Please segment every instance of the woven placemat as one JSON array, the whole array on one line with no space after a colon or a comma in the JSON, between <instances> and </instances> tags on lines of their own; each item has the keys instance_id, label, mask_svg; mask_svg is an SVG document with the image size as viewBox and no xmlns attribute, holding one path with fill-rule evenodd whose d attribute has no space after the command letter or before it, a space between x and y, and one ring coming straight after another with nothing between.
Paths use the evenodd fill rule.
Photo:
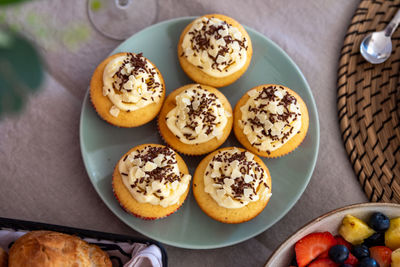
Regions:
<instances>
[{"instance_id":1,"label":"woven placemat","mask_svg":"<svg viewBox=\"0 0 400 267\"><path fill-rule=\"evenodd\" d=\"M369 200L375 202L391 202L400 203L400 143L400 126L399 122L400 108L400 91L399 69L400 65L400 28L393 34L393 47L392 54L389 60L381 64L373 65L365 61L359 51L360 44L365 35L374 31L381 30L387 25L400 7L400 0L395 1L363 0L356 11L346 34L340 57L337 86L338 86L337 103L340 127L345 147L356 175Z\"/></svg>"}]
</instances>

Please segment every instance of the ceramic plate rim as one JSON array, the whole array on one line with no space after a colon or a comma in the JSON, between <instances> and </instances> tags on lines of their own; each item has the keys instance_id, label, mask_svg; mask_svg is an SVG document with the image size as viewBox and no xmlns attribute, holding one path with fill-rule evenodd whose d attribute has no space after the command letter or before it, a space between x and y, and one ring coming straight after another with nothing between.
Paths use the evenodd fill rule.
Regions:
<instances>
[{"instance_id":1,"label":"ceramic plate rim","mask_svg":"<svg viewBox=\"0 0 400 267\"><path fill-rule=\"evenodd\" d=\"M318 112L316 103L310 87L304 75L300 69L290 56L279 46L273 41L257 31L249 27L242 24L247 31L259 37L279 51L280 55L285 58L296 71L305 85L305 89L309 93L311 101L309 109L313 109L316 120L315 126L316 132L315 140L316 144L313 148L315 151L312 158L311 167L305 176L307 176L304 184L299 189L297 194L279 216L276 216L271 223L250 234L231 241L222 241L221 243L213 245L185 244L157 237L149 233L142 233L137 227L115 212L104 196L99 190L95 184L88 170L88 159L82 148L84 143L83 138L83 117L85 104L89 95L89 86L86 92L82 103L79 127L79 135L81 151L81 155L83 160L86 172L95 190L105 204L118 219L137 232L162 243L176 247L190 249L212 249L225 247L237 244L243 242L260 234L268 229L280 220L290 211L300 198L302 196L310 181L315 168L319 152L320 138L320 129ZM141 30L117 45L117 46L109 55L114 54L118 47L135 36L145 31L149 31L163 24L167 24L197 18L197 16L188 16L184 17L179 17L159 22Z\"/></svg>"}]
</instances>

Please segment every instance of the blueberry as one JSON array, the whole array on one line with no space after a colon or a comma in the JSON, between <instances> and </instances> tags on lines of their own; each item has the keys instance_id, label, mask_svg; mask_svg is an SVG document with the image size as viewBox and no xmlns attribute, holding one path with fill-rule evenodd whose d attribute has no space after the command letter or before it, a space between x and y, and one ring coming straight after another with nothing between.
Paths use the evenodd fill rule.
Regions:
<instances>
[{"instance_id":1,"label":"blueberry","mask_svg":"<svg viewBox=\"0 0 400 267\"><path fill-rule=\"evenodd\" d=\"M370 254L369 251L368 247L364 245L355 245L353 249L353 254L356 258L360 260L364 258L369 257Z\"/></svg>"},{"instance_id":2,"label":"blueberry","mask_svg":"<svg viewBox=\"0 0 400 267\"><path fill-rule=\"evenodd\" d=\"M347 247L343 245L336 245L332 247L331 247L328 254L329 254L330 259L336 263L342 263L347 260L347 259L349 255L349 251Z\"/></svg>"},{"instance_id":3,"label":"blueberry","mask_svg":"<svg viewBox=\"0 0 400 267\"><path fill-rule=\"evenodd\" d=\"M385 215L384 214L379 212L376 212L372 214L369 220L369 225L375 230L379 232L383 232L387 230L389 228L390 224L389 218Z\"/></svg>"},{"instance_id":4,"label":"blueberry","mask_svg":"<svg viewBox=\"0 0 400 267\"><path fill-rule=\"evenodd\" d=\"M348 264L344 264L346 263L342 264L341 263L340 267L354 267L352 265Z\"/></svg>"},{"instance_id":5,"label":"blueberry","mask_svg":"<svg viewBox=\"0 0 400 267\"><path fill-rule=\"evenodd\" d=\"M358 267L379 267L379 264L375 261L377 260L368 257L363 259L359 262L359 263Z\"/></svg>"},{"instance_id":6,"label":"blueberry","mask_svg":"<svg viewBox=\"0 0 400 267\"><path fill-rule=\"evenodd\" d=\"M379 246L384 246L385 244L385 242L384 233L375 233L369 237L368 238L364 240L363 245L368 246L366 247Z\"/></svg>"}]
</instances>

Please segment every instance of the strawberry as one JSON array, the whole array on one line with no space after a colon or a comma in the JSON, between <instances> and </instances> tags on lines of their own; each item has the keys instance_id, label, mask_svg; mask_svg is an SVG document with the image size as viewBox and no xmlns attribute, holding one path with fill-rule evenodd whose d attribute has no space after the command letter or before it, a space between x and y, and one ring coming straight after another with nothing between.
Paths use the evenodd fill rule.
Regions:
<instances>
[{"instance_id":1,"label":"strawberry","mask_svg":"<svg viewBox=\"0 0 400 267\"><path fill-rule=\"evenodd\" d=\"M328 232L320 232L316 233L312 233L304 237L295 244L295 249L297 262L299 267L303 267L307 265L321 254L329 250L332 246L336 245L336 241L332 234Z\"/></svg>"},{"instance_id":2,"label":"strawberry","mask_svg":"<svg viewBox=\"0 0 400 267\"><path fill-rule=\"evenodd\" d=\"M390 267L391 263L391 258L392 250L387 247L383 246L375 246L370 248L369 247L371 259L372 258L375 259L378 263L380 267Z\"/></svg>"},{"instance_id":3,"label":"strawberry","mask_svg":"<svg viewBox=\"0 0 400 267\"><path fill-rule=\"evenodd\" d=\"M329 259L317 259L308 265L308 267L337 267L340 265L336 263Z\"/></svg>"},{"instance_id":4,"label":"strawberry","mask_svg":"<svg viewBox=\"0 0 400 267\"><path fill-rule=\"evenodd\" d=\"M352 249L352 245L348 242L342 237L338 235L336 236L335 237L335 238L337 242L338 245L343 245L347 247L350 252Z\"/></svg>"},{"instance_id":5,"label":"strawberry","mask_svg":"<svg viewBox=\"0 0 400 267\"><path fill-rule=\"evenodd\" d=\"M348 264L353 266L357 266L358 264L358 260L353 254L349 253L349 255L348 259L343 263Z\"/></svg>"},{"instance_id":6,"label":"strawberry","mask_svg":"<svg viewBox=\"0 0 400 267\"><path fill-rule=\"evenodd\" d=\"M318 259L324 259L329 258L329 248L328 250L320 254L317 258Z\"/></svg>"},{"instance_id":7,"label":"strawberry","mask_svg":"<svg viewBox=\"0 0 400 267\"><path fill-rule=\"evenodd\" d=\"M344 263L354 266L357 266L358 262L358 260L353 254L349 253L349 257L348 258ZM327 250L319 255L316 259L329 259L329 250ZM336 237L335 238L336 240Z\"/></svg>"}]
</instances>

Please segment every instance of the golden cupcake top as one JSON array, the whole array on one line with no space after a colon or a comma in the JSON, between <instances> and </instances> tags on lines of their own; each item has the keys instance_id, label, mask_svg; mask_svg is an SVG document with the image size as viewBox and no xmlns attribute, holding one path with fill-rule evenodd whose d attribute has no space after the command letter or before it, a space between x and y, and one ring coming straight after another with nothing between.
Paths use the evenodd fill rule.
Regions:
<instances>
[{"instance_id":1,"label":"golden cupcake top","mask_svg":"<svg viewBox=\"0 0 400 267\"><path fill-rule=\"evenodd\" d=\"M204 177L205 192L209 194L217 203L219 206L230 209L240 208L245 206L251 202L257 201L261 199L267 199L271 197L270 189L268 185L268 174L254 159L254 154L247 151L241 151L236 148L225 150L220 150L209 162L205 170Z\"/></svg>"},{"instance_id":2,"label":"golden cupcake top","mask_svg":"<svg viewBox=\"0 0 400 267\"><path fill-rule=\"evenodd\" d=\"M249 99L240 109L242 115L239 120L239 124L251 145L259 150L269 153L279 148L299 132L301 125L301 115L300 106L296 98L287 91L283 86L275 85L270 85L257 89L253 89L247 92Z\"/></svg>"},{"instance_id":3,"label":"golden cupcake top","mask_svg":"<svg viewBox=\"0 0 400 267\"><path fill-rule=\"evenodd\" d=\"M103 73L103 95L108 97L108 98L113 104L109 112L113 117L118 117L120 110L130 112L147 106L152 103L158 103L162 97L163 93L163 87L160 76L153 64L140 54L127 53L111 60L106 66Z\"/></svg>"},{"instance_id":4,"label":"golden cupcake top","mask_svg":"<svg viewBox=\"0 0 400 267\"><path fill-rule=\"evenodd\" d=\"M215 94L204 89L203 89L201 85L193 85L193 87L188 88L176 96L176 107L169 112L166 117L166 123L171 132L182 142L186 144L198 144L206 142L215 137L218 139L222 138L224 129L227 124L228 120L227 118L232 116L232 114L225 110L221 102Z\"/></svg>"},{"instance_id":5,"label":"golden cupcake top","mask_svg":"<svg viewBox=\"0 0 400 267\"><path fill-rule=\"evenodd\" d=\"M118 169L124 184L131 194L138 202L145 203L167 207L179 203L179 199L185 192L188 188L191 176L180 172L177 161L176 154L173 150L167 147L152 146L148 145L141 149L135 150L123 158L118 165Z\"/></svg>"},{"instance_id":6,"label":"golden cupcake top","mask_svg":"<svg viewBox=\"0 0 400 267\"><path fill-rule=\"evenodd\" d=\"M248 41L244 35L238 28L233 26L225 21L214 17L209 18L204 16L197 19L193 22L191 27L184 37L182 43L183 52L181 56L185 56L187 60L207 74L214 77L224 77L228 76L242 68L246 64L248 45Z\"/></svg>"}]
</instances>

